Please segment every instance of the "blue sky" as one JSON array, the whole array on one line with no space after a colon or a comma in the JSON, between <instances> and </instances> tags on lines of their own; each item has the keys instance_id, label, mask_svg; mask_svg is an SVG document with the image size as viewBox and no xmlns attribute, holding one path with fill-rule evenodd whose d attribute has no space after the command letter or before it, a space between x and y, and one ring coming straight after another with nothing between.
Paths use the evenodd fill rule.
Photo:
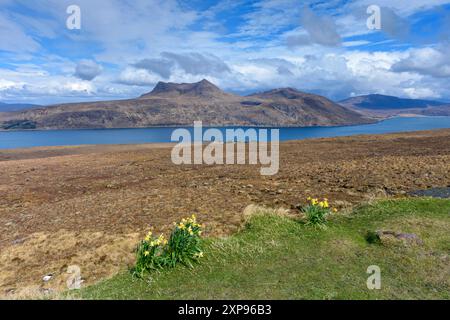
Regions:
<instances>
[{"instance_id":1,"label":"blue sky","mask_svg":"<svg viewBox=\"0 0 450 320\"><path fill-rule=\"evenodd\" d=\"M229 0L35 0L0 0L0 101L48 104L79 101L119 99L134 97L151 90L158 81L193 82L206 78L227 91L243 94L279 87L291 87L320 94L336 100L360 94L378 93L415 98L428 98L450 101L450 89L448 82L450 75L450 1L434 0L358 0L305 1L282 0L255 0L251 1ZM81 9L81 30L70 30L66 27L67 7L76 4ZM366 11L370 5L377 5L381 10L381 30L369 30L366 23L369 16Z\"/></svg>"}]
</instances>

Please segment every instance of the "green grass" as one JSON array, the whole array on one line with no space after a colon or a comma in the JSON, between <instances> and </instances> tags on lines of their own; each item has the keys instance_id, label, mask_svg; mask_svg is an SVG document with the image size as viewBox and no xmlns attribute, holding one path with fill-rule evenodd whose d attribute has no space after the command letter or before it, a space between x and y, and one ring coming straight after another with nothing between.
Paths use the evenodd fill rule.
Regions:
<instances>
[{"instance_id":1,"label":"green grass","mask_svg":"<svg viewBox=\"0 0 450 320\"><path fill-rule=\"evenodd\" d=\"M171 270L152 274L144 280L135 279L127 272L76 293L76 298L91 299L450 299L450 201L425 199L385 200L362 207L347 215L336 215L331 218L327 230L320 230L289 218L266 214L252 217L244 231L225 239L208 239L205 250L205 258L191 270L181 266ZM415 233L423 239L424 245L418 246L369 244L365 238L367 232L379 229ZM377 265L382 269L382 290L368 290L366 284L367 276L366 271L369 265Z\"/></svg>"}]
</instances>

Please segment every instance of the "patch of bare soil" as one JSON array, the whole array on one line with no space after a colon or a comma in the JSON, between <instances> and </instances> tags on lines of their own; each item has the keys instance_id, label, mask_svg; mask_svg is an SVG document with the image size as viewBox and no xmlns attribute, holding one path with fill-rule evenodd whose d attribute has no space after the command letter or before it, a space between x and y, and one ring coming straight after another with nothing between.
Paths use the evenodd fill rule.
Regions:
<instances>
[{"instance_id":1,"label":"patch of bare soil","mask_svg":"<svg viewBox=\"0 0 450 320\"><path fill-rule=\"evenodd\" d=\"M196 212L200 221L206 223L208 235L225 235L237 230L243 218L243 209L251 204L293 209L308 196L327 197L338 207L350 206L372 198L387 195L400 196L410 191L450 186L450 130L375 136L364 136L300 141L282 143L280 149L280 172L274 176L260 176L259 166L240 165L230 166L178 166L171 164L170 147L162 145L102 146L51 148L0 151L0 294L16 292L25 287L34 286L56 290L64 288L66 266L79 265L86 284L91 284L124 268L133 261L133 249L139 238L151 226L155 232L169 232L172 222ZM56 275L47 283L42 282L42 276L52 273Z\"/></svg>"}]
</instances>

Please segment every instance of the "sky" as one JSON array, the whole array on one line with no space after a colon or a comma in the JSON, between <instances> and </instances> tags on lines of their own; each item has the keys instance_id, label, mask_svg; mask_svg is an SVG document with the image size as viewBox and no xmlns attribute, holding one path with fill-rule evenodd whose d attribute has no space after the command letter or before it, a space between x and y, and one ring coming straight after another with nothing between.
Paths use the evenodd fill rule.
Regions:
<instances>
[{"instance_id":1,"label":"sky","mask_svg":"<svg viewBox=\"0 0 450 320\"><path fill-rule=\"evenodd\" d=\"M48 104L71 102L133 98L152 90L158 81L171 82L192 82L207 79L227 91L243 95L275 88L288 87L323 95L336 101L352 96L376 93L403 97L450 101L450 1L440 0L296 0L95 0L0 0L0 102ZM366 9L374 5L380 8L380 29L367 27L367 20L372 16ZM73 11L66 11L73 4L80 9L80 28L68 28L67 22L73 22Z\"/></svg>"}]
</instances>

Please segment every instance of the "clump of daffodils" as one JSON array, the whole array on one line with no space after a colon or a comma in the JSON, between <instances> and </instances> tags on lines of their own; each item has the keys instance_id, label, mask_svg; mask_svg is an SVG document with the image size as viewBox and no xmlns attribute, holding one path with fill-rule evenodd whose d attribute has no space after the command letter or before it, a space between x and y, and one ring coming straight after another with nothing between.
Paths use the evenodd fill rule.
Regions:
<instances>
[{"instance_id":1,"label":"clump of daffodils","mask_svg":"<svg viewBox=\"0 0 450 320\"><path fill-rule=\"evenodd\" d=\"M174 222L174 226L175 226L177 230L186 231L190 236L194 236L196 234L201 235L202 233L201 229L202 227L203 226L197 223L195 214L193 214L190 218L186 218L182 219L180 223L178 224Z\"/></svg>"},{"instance_id":2,"label":"clump of daffodils","mask_svg":"<svg viewBox=\"0 0 450 320\"><path fill-rule=\"evenodd\" d=\"M308 204L302 208L302 212L305 214L308 225L312 225L323 228L326 228L327 217L333 212L337 212L337 209L331 208L328 199L325 198L321 200L315 198L307 197Z\"/></svg>"},{"instance_id":3,"label":"clump of daffodils","mask_svg":"<svg viewBox=\"0 0 450 320\"><path fill-rule=\"evenodd\" d=\"M198 223L195 215L190 216L192 217L182 219L179 224L174 223L175 228L171 235L169 242L170 254L174 257L171 262L172 264L181 263L190 267L192 266L192 262L204 256L201 247L202 225Z\"/></svg>"},{"instance_id":4,"label":"clump of daffodils","mask_svg":"<svg viewBox=\"0 0 450 320\"><path fill-rule=\"evenodd\" d=\"M133 270L135 275L141 276L146 272L162 269L168 267L174 267L178 262L191 267L193 262L197 261L204 256L201 247L202 224L197 223L196 216L192 215L191 217L183 219L180 223L174 223L175 227L168 240L162 233L159 237L154 237L151 231L148 233L138 246L137 251L137 259L135 268Z\"/></svg>"}]
</instances>

